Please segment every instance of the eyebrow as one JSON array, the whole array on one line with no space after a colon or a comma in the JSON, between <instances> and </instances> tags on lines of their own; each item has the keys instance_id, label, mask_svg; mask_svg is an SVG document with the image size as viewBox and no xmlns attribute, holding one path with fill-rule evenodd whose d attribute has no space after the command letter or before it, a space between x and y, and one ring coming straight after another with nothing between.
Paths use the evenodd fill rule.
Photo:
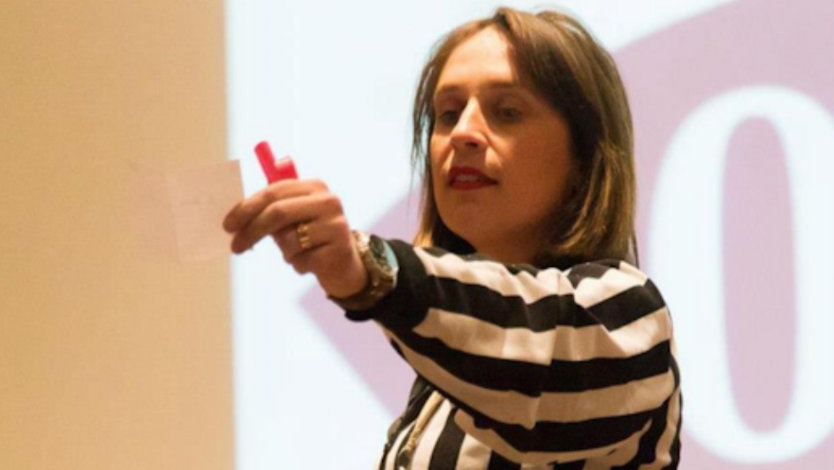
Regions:
<instances>
[{"instance_id":1,"label":"eyebrow","mask_svg":"<svg viewBox=\"0 0 834 470\"><path fill-rule=\"evenodd\" d=\"M526 89L519 81L513 80L508 81L504 80L500 80L496 81L490 81L484 86L489 89L510 89L517 88ZM435 92L433 98L436 98L443 95L456 93L462 91L465 87L458 85L450 84L438 88Z\"/></svg>"}]
</instances>

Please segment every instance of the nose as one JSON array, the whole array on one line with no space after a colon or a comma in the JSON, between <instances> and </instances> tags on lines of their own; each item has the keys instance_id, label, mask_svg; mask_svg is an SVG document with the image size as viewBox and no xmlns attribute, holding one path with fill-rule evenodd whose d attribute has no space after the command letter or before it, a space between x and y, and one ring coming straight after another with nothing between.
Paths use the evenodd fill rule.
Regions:
<instances>
[{"instance_id":1,"label":"nose","mask_svg":"<svg viewBox=\"0 0 834 470\"><path fill-rule=\"evenodd\" d=\"M487 124L477 101L473 99L466 106L462 111L450 135L450 142L454 149L459 152L466 151L481 150L486 148L486 143L485 132Z\"/></svg>"}]
</instances>

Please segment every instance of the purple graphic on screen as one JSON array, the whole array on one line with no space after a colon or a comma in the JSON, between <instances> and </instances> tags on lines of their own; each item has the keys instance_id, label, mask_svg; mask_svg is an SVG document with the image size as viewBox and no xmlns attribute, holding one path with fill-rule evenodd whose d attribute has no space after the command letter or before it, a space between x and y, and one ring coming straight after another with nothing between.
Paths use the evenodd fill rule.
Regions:
<instances>
[{"instance_id":1,"label":"purple graphic on screen","mask_svg":"<svg viewBox=\"0 0 834 470\"><path fill-rule=\"evenodd\" d=\"M834 15L834 3L816 0L782 1L740 1L671 26L616 52L615 56L630 96L635 128L639 191L637 229L643 254L651 240L647 239L652 197L660 164L676 129L692 110L712 97L731 90L760 85L776 85L800 91L834 114L834 56L828 49L834 42L834 31L829 24ZM765 120L750 120L737 127L728 147L724 175L722 220L726 325L732 387L737 409L748 428L762 433L779 427L789 406L793 384L796 341L793 239L791 205L785 158L778 135ZM402 411L414 373L391 348L375 324L354 325L332 320L339 311L314 288L301 302L327 337L332 341L393 416ZM803 456L777 464L744 465L719 458L684 433L682 468L722 470L727 469L827 468L834 459L834 434ZM370 230L383 236L411 240L418 210L416 191L389 210ZM684 410L686 401L686 370L683 370ZM833 358L825 358L820 364L830 363Z\"/></svg>"},{"instance_id":2,"label":"purple graphic on screen","mask_svg":"<svg viewBox=\"0 0 834 470\"><path fill-rule=\"evenodd\" d=\"M834 17L834 3L809 0L788 3L770 0L732 4L676 25L618 51L616 57L629 92L635 125L639 191L638 233L647 235L652 195L660 162L678 125L699 104L726 91L759 85L776 85L797 90L811 97L829 111L834 111L834 61L827 50L834 37L828 21ZM793 239L791 206L785 158L778 135L766 121L753 119L738 126L727 148L722 215L726 325L732 388L737 409L748 427L761 433L778 427L786 415L793 387L796 341ZM815 449L786 463L744 465L713 456L694 439L683 438L683 467L695 469L738 469L827 468L834 459L834 435L830 436ZM652 240L641 239L641 246L646 247ZM821 367L834 357L819 361ZM685 403L686 373L683 369Z\"/></svg>"}]
</instances>

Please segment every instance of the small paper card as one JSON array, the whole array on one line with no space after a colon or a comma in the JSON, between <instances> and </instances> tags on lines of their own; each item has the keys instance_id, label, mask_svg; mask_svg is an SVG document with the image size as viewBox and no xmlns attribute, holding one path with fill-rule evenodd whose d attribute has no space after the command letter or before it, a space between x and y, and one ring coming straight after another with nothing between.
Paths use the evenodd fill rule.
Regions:
<instances>
[{"instance_id":1,"label":"small paper card","mask_svg":"<svg viewBox=\"0 0 834 470\"><path fill-rule=\"evenodd\" d=\"M178 256L181 261L202 261L230 253L229 245L232 238L222 228L222 222L225 216L243 197L239 161L229 161L220 164L179 170L167 173L166 179L171 211L173 217Z\"/></svg>"}]
</instances>

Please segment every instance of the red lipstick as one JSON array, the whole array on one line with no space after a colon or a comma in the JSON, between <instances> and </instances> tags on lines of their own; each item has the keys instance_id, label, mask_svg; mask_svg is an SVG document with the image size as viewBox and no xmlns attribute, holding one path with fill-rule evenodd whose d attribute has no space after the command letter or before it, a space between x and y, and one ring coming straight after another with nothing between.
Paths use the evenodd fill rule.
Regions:
<instances>
[{"instance_id":1,"label":"red lipstick","mask_svg":"<svg viewBox=\"0 0 834 470\"><path fill-rule=\"evenodd\" d=\"M448 183L452 189L465 190L473 190L497 184L497 181L487 176L481 171L473 167L459 166L455 166L450 169Z\"/></svg>"}]
</instances>

